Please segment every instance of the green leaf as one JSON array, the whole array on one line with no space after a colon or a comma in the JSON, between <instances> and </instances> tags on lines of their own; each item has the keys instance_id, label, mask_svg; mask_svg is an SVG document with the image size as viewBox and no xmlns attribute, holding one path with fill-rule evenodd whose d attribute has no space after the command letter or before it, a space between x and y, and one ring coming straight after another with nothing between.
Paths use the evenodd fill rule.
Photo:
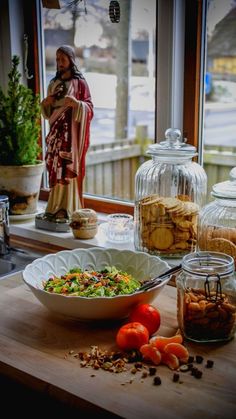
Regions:
<instances>
[{"instance_id":1,"label":"green leaf","mask_svg":"<svg viewBox=\"0 0 236 419\"><path fill-rule=\"evenodd\" d=\"M7 92L5 95L0 85L0 147L1 151L0 156L0 165L24 165L35 164L38 158L41 149L38 143L41 129L40 120L41 115L39 95L35 95L32 90L24 85L20 83L21 75L18 69L20 58L15 55L12 59L12 67L8 75L8 85Z\"/></svg>"}]
</instances>

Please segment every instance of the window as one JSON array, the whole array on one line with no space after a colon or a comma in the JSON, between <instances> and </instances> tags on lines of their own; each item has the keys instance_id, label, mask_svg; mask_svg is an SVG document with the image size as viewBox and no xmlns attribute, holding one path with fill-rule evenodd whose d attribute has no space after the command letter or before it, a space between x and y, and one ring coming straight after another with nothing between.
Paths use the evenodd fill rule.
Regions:
<instances>
[{"instance_id":1,"label":"window","mask_svg":"<svg viewBox=\"0 0 236 419\"><path fill-rule=\"evenodd\" d=\"M209 0L207 5L206 40L207 45L206 52L205 81L205 95L203 119L203 132L204 146L203 163L208 175L208 198L210 201L210 193L213 184L223 181L228 180L230 169L236 165L236 45L235 41L236 37L236 2L229 0Z\"/></svg>"},{"instance_id":2,"label":"window","mask_svg":"<svg viewBox=\"0 0 236 419\"><path fill-rule=\"evenodd\" d=\"M92 121L90 133L90 147L86 157L86 175L84 185L84 193L98 197L111 198L128 203L134 201L134 180L136 171L143 159L144 152L149 142L153 142L155 137L155 130L156 50L156 1L126 0L119 2L121 18L119 23L112 23L109 17L109 2L104 0L89 0L86 4L86 9L83 1L77 2L62 0L60 9L41 8L43 42L42 48L45 52L45 62L43 75L44 83L44 94L49 81L55 74L55 51L61 44L68 44L73 46L76 52L78 66L83 73L89 85L94 105L94 117Z\"/></svg>"},{"instance_id":3,"label":"window","mask_svg":"<svg viewBox=\"0 0 236 419\"><path fill-rule=\"evenodd\" d=\"M180 127L190 143L198 146L199 131L199 111L200 73L201 65L200 56L201 46L203 5L206 1L184 0L169 1L165 0L150 0L150 4L158 9L156 22L158 31L158 35L153 47L154 58L156 62L153 87L157 84L157 88L154 94L153 128L154 138L148 130L148 141L159 141L163 139L166 128L174 125ZM121 200L112 200L98 194L94 196L86 196L85 205L98 211L108 212L123 211L133 213L133 201L128 201L126 197ZM40 17L42 18L42 3L46 3L46 0L36 0L30 4L36 7L38 19L37 32L33 46L35 50L29 48L29 56L36 57L33 61L35 67L38 60L38 74L36 69L36 77L45 66L45 56L44 43L40 44L39 39L41 40L40 30L43 26ZM146 118L144 123L139 121L141 138L146 137ZM39 85L44 88L44 96L46 88L46 80L41 79ZM41 199L47 199L47 192L42 188ZM129 169L128 171L129 178L134 178ZM27 24L32 28L32 18ZM141 157L144 158L144 146ZM132 4L136 4L136 0L132 0ZM146 141L142 141L142 145L146 145ZM104 3L107 9L108 2ZM98 178L98 173L93 177ZM100 154L104 153L101 148Z\"/></svg>"}]
</instances>

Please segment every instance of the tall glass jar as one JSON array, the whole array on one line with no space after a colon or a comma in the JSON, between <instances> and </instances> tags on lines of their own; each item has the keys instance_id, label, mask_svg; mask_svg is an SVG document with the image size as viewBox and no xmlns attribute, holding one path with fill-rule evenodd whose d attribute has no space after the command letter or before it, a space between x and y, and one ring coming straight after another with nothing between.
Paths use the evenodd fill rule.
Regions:
<instances>
[{"instance_id":1,"label":"tall glass jar","mask_svg":"<svg viewBox=\"0 0 236 419\"><path fill-rule=\"evenodd\" d=\"M147 153L152 158L141 165L136 174L135 181L135 228L134 241L136 249L156 255L168 257L181 257L185 254L195 250L197 234L197 217L200 209L205 203L207 187L207 177L203 168L197 163L191 160L197 155L195 146L186 144L178 129L168 129L165 134L166 140L160 143L149 146Z\"/></svg>"},{"instance_id":2,"label":"tall glass jar","mask_svg":"<svg viewBox=\"0 0 236 419\"><path fill-rule=\"evenodd\" d=\"M177 296L177 314L179 326L184 337L190 340L198 342L214 342L230 340L234 335L236 324L236 280L234 276L234 262L232 257L223 253L213 252L195 252L184 256L182 263L182 272L176 276Z\"/></svg>"},{"instance_id":3,"label":"tall glass jar","mask_svg":"<svg viewBox=\"0 0 236 419\"><path fill-rule=\"evenodd\" d=\"M201 250L208 250L222 252L227 254L233 257L236 265L236 166L230 171L229 180L214 185L211 194L214 198L214 200L202 208L199 215L198 232L198 248Z\"/></svg>"}]
</instances>

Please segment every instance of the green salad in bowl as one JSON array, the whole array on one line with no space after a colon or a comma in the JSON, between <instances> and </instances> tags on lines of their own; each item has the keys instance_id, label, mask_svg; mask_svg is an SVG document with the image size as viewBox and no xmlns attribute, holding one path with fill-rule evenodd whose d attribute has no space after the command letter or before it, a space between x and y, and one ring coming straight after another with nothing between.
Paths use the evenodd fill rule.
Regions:
<instances>
[{"instance_id":1,"label":"green salad in bowl","mask_svg":"<svg viewBox=\"0 0 236 419\"><path fill-rule=\"evenodd\" d=\"M131 294L140 287L141 283L126 272L117 269L116 267L112 266L98 271L92 270L84 270L80 268L73 268L67 273L59 277L57 276L53 276L43 283L44 290L53 293L73 296L94 297L105 297L103 296L112 297L118 295Z\"/></svg>"},{"instance_id":2,"label":"green salad in bowl","mask_svg":"<svg viewBox=\"0 0 236 419\"><path fill-rule=\"evenodd\" d=\"M23 279L34 295L47 309L56 314L82 321L115 320L126 318L137 303L149 303L157 297L169 279L163 281L149 290L138 290L143 283L167 271L171 267L158 257L144 252L128 250L120 250L112 248L102 248L94 247L86 249L63 250L54 254L50 254L37 259L26 267L23 272Z\"/></svg>"}]
</instances>

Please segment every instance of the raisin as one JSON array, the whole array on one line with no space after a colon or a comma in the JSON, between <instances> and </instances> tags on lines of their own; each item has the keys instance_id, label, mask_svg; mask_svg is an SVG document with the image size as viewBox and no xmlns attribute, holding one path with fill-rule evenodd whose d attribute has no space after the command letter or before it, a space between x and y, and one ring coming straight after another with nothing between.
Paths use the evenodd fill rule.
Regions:
<instances>
[{"instance_id":1,"label":"raisin","mask_svg":"<svg viewBox=\"0 0 236 419\"><path fill-rule=\"evenodd\" d=\"M150 376L152 376L156 374L156 368L154 367L149 367L149 372Z\"/></svg>"},{"instance_id":2,"label":"raisin","mask_svg":"<svg viewBox=\"0 0 236 419\"><path fill-rule=\"evenodd\" d=\"M196 355L196 361L199 365L200 364L203 362L203 357L200 355Z\"/></svg>"},{"instance_id":3,"label":"raisin","mask_svg":"<svg viewBox=\"0 0 236 419\"><path fill-rule=\"evenodd\" d=\"M198 369L195 367L194 366L191 370L191 375L195 376L196 372L197 374Z\"/></svg>"},{"instance_id":4,"label":"raisin","mask_svg":"<svg viewBox=\"0 0 236 419\"><path fill-rule=\"evenodd\" d=\"M159 376L155 376L153 382L154 385L160 385L161 383L161 378Z\"/></svg>"},{"instance_id":5,"label":"raisin","mask_svg":"<svg viewBox=\"0 0 236 419\"><path fill-rule=\"evenodd\" d=\"M173 382L178 382L180 377L181 376L177 373L174 373L173 376Z\"/></svg>"},{"instance_id":6,"label":"raisin","mask_svg":"<svg viewBox=\"0 0 236 419\"><path fill-rule=\"evenodd\" d=\"M207 360L207 362L205 366L207 367L205 368L212 368L214 364L214 361L212 360Z\"/></svg>"},{"instance_id":7,"label":"raisin","mask_svg":"<svg viewBox=\"0 0 236 419\"><path fill-rule=\"evenodd\" d=\"M194 375L194 377L200 379L202 376L202 371L201 371L197 369L197 370Z\"/></svg>"},{"instance_id":8,"label":"raisin","mask_svg":"<svg viewBox=\"0 0 236 419\"><path fill-rule=\"evenodd\" d=\"M201 378L202 376L202 370L201 372L198 368L194 367L193 367L191 371L191 375L192 375L196 378Z\"/></svg>"}]
</instances>

